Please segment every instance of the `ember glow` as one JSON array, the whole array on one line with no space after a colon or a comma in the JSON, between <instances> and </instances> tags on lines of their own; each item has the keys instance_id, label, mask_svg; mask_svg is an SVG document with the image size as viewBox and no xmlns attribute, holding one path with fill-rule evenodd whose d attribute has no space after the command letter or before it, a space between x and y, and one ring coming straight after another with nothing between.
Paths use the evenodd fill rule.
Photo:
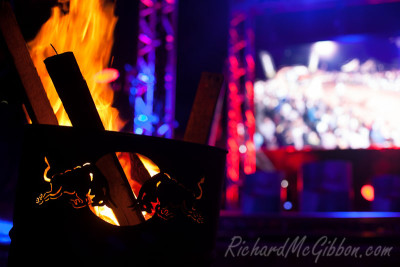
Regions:
<instances>
[{"instance_id":1,"label":"ember glow","mask_svg":"<svg viewBox=\"0 0 400 267\"><path fill-rule=\"evenodd\" d=\"M28 43L32 59L37 69L52 106L60 125L71 125L69 120L43 62L48 57L53 56L55 52L50 44L52 44L58 53L62 53L72 51L76 58L82 73L87 83L105 128L108 130L119 130L123 127L123 122L118 116L118 110L112 107L113 99L113 91L108 83L100 83L96 82L96 74L101 73L108 67L111 51L113 44L113 34L117 19L114 15L115 4L110 1L100 0L88 0L84 1L70 0L69 10L66 14L61 5L52 8L52 13L49 19L41 28L34 40Z\"/></svg>"}]
</instances>

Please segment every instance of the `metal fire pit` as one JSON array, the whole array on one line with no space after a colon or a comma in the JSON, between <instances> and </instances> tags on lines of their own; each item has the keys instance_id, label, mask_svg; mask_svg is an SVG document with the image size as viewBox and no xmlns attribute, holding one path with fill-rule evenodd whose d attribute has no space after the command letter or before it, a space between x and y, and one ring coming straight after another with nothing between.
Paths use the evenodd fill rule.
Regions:
<instances>
[{"instance_id":1,"label":"metal fire pit","mask_svg":"<svg viewBox=\"0 0 400 267\"><path fill-rule=\"evenodd\" d=\"M68 127L30 125L25 128L23 150L15 205L14 226L10 233L11 241L9 264L13 266L21 266L27 262L33 266L63 265L72 264L76 266L88 265L93 266L137 266L161 264L187 264L208 265L212 260L220 205L221 189L223 181L226 151L218 148L173 140L115 132L96 132L76 129ZM133 226L115 226L100 219L93 214L88 207L77 209L61 198L48 202L44 205L36 205L37 197L49 185L44 182L43 176L46 166L44 159L47 155L56 158L60 169L67 166L79 165L83 162L95 162L104 155L113 152L133 152L141 154L149 158L165 172L188 188L195 188L199 180L204 176L203 194L198 204L198 209L203 218L203 223L198 223L184 216L177 216L167 221L156 216L140 224Z\"/></svg>"}]
</instances>

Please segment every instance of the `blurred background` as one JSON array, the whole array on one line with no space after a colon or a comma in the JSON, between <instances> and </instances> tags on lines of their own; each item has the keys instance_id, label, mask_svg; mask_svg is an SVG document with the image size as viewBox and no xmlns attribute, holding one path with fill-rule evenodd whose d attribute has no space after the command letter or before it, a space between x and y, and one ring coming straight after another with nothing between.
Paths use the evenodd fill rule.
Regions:
<instances>
[{"instance_id":1,"label":"blurred background","mask_svg":"<svg viewBox=\"0 0 400 267\"><path fill-rule=\"evenodd\" d=\"M96 82L108 84L114 95L112 103L124 124L117 130L182 140L202 71L223 73L225 77L223 109L214 123L217 127L215 145L228 150L226 176L222 198L220 229L217 245L216 266L243 264L221 257L234 232L250 237L278 235L276 243L289 232L294 235L301 233L312 235L329 233L355 237L357 245L372 242L395 242L390 237L399 237L400 187L400 104L400 0L201 0L136 0L102 1L115 4L116 22L112 47L102 80ZM0 41L0 121L1 125L0 138L0 234L1 258L7 258L8 232L12 225L12 205L15 192L23 126L27 120L22 108L23 90L3 37ZM34 40L43 24L50 18L52 8L58 5L66 15L74 8L68 1L46 0L13 0L11 3L26 41ZM277 258L272 264L282 263Z\"/></svg>"}]
</instances>

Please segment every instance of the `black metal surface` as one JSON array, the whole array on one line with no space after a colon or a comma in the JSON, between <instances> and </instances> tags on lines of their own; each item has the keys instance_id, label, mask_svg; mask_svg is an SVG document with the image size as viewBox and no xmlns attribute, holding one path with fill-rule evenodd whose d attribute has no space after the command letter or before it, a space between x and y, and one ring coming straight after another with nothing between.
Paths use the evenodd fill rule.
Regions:
<instances>
[{"instance_id":1,"label":"black metal surface","mask_svg":"<svg viewBox=\"0 0 400 267\"><path fill-rule=\"evenodd\" d=\"M15 206L14 226L11 232L10 265L19 267L28 257L33 267L42 264L72 264L81 266L85 264L119 266L123 265L134 266L174 263L182 264L186 263L203 265L211 263L216 233L222 182L224 175L225 151L216 148L172 140L112 132L97 132L77 130L69 127L39 126L26 126L23 154L17 190L17 198ZM200 224L184 216L178 216L170 220L165 220L155 217L139 225L120 227L109 224L96 217L88 208L75 209L60 198L40 206L35 203L35 199L47 186L43 179L43 173L46 167L43 157L51 155L58 159L58 165L53 168L67 169L87 161L94 162L104 154L117 151L126 151L139 153L149 158L157 164L162 172L165 172L188 188L195 188L199 180L204 176L203 195L197 207L204 217L204 223Z\"/></svg>"}]
</instances>

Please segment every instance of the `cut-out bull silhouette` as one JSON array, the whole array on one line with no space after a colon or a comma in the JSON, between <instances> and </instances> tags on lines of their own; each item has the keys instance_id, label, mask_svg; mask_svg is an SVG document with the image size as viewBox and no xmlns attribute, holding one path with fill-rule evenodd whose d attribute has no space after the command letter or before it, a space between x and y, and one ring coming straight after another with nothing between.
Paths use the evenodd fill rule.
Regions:
<instances>
[{"instance_id":1,"label":"cut-out bull silhouette","mask_svg":"<svg viewBox=\"0 0 400 267\"><path fill-rule=\"evenodd\" d=\"M174 217L178 214L181 213L198 223L204 223L204 218L197 209L197 205L203 194L202 185L204 182L204 176L198 183L199 194L197 195L176 180L172 178L166 173L158 173L144 183L139 192L138 199L140 208L148 213L153 214L153 213L164 220L168 220Z\"/></svg>"},{"instance_id":2,"label":"cut-out bull silhouette","mask_svg":"<svg viewBox=\"0 0 400 267\"><path fill-rule=\"evenodd\" d=\"M197 209L198 203L203 194L202 185L204 182L204 177L197 183L198 191L197 196L193 191L188 189L183 185L165 173L158 173L144 183L140 189L137 201L142 211L155 215L164 220L168 220L180 214L185 216L197 223L204 223L204 218ZM50 167L46 159L45 159L48 166L44 173L44 180L50 184L50 189L36 198L36 204L41 205L50 200L58 199L64 197L71 203L74 208L82 208L89 205L94 206L102 206L112 201L108 196L109 189L106 179L94 165L87 163L69 170L55 174L50 177L47 176Z\"/></svg>"},{"instance_id":3,"label":"cut-out bull silhouette","mask_svg":"<svg viewBox=\"0 0 400 267\"><path fill-rule=\"evenodd\" d=\"M46 159L45 159L48 166L44 173L44 180L50 184L50 190L39 195L36 199L36 204L41 205L50 200L58 199L63 196L67 198L74 208L82 208L88 205L97 206L103 206L108 200L107 196L108 194L108 188L107 183L104 177L96 167L89 163L86 163L81 166L77 166L62 173L55 174L50 177L47 176L50 167Z\"/></svg>"}]
</instances>

